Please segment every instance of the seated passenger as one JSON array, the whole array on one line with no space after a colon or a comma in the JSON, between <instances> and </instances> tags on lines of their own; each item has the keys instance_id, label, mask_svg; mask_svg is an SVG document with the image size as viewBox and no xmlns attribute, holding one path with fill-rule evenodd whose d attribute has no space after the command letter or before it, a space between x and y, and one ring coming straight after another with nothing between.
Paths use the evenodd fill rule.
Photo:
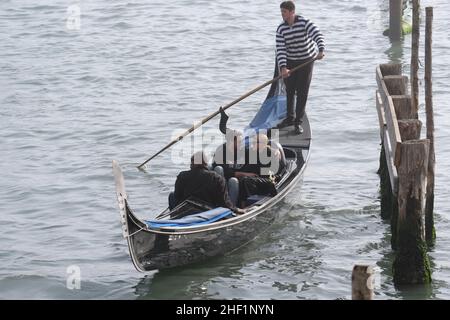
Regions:
<instances>
[{"instance_id":1,"label":"seated passenger","mask_svg":"<svg viewBox=\"0 0 450 320\"><path fill-rule=\"evenodd\" d=\"M242 146L242 135L239 131L227 129L226 132L226 142L218 147L215 152L213 164L212 164L214 171L223 176L227 181L229 197L234 205L238 205L239 189L239 184L238 180L235 176L235 172L245 165L245 150Z\"/></svg>"},{"instance_id":2,"label":"seated passenger","mask_svg":"<svg viewBox=\"0 0 450 320\"><path fill-rule=\"evenodd\" d=\"M239 131L231 130L227 129L226 134L226 142L217 148L214 155L213 168L220 166L223 170L223 175L227 180L234 176L234 173L244 166L245 162L245 150L242 145L242 135ZM218 173L221 173L221 169L217 169Z\"/></svg>"},{"instance_id":3,"label":"seated passenger","mask_svg":"<svg viewBox=\"0 0 450 320\"><path fill-rule=\"evenodd\" d=\"M284 171L287 165L287 161L283 147L279 142L274 140L275 141L269 141L269 144L273 151L274 149L275 153L274 155L279 159L279 169L277 173L276 171L276 174L281 175Z\"/></svg>"},{"instance_id":4,"label":"seated passenger","mask_svg":"<svg viewBox=\"0 0 450 320\"><path fill-rule=\"evenodd\" d=\"M277 190L274 183L279 179L278 173L280 172L280 163L281 155L280 151L269 146L269 142L267 137L265 134L259 133L254 138L251 146L246 154L246 162L245 166L241 168L241 172L236 172L235 174L239 179L239 196L241 200L241 207L245 207L247 198L252 195L264 195L273 196L277 194Z\"/></svg>"},{"instance_id":5,"label":"seated passenger","mask_svg":"<svg viewBox=\"0 0 450 320\"><path fill-rule=\"evenodd\" d=\"M226 183L224 178L215 172L208 169L206 155L201 151L194 154L191 158L191 170L181 172L177 177L175 184L175 190L172 199L173 203L168 204L171 209L187 199L193 197L209 203L215 207L225 207L230 209L236 213L241 214L245 212L237 208L230 200L226 186ZM171 202L171 196L169 196L169 202Z\"/></svg>"},{"instance_id":6,"label":"seated passenger","mask_svg":"<svg viewBox=\"0 0 450 320\"><path fill-rule=\"evenodd\" d=\"M267 168L272 166L272 162L274 159L275 171L277 174L280 155L277 150L275 153L268 144L268 139L266 135L262 134L255 136L254 141L250 148L242 148L242 135L237 131L227 129L226 142L217 148L214 157L213 168L220 174L223 170L223 175L227 180L233 177L239 178L248 176L253 177L261 175L264 176L268 176L269 174L268 170L261 170L261 168Z\"/></svg>"},{"instance_id":7,"label":"seated passenger","mask_svg":"<svg viewBox=\"0 0 450 320\"><path fill-rule=\"evenodd\" d=\"M281 161L282 155L278 147L272 147L269 143L268 136L262 133L259 133L254 137L251 145L246 153L246 162L245 166L241 168L241 171L254 174L251 176L258 176L265 177L274 176L281 172Z\"/></svg>"}]
</instances>

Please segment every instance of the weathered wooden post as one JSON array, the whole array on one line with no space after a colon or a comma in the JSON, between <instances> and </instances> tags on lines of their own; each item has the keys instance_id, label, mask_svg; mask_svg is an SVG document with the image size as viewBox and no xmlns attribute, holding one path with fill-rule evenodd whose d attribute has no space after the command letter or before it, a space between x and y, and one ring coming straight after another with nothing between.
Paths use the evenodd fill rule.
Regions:
<instances>
[{"instance_id":1,"label":"weathered wooden post","mask_svg":"<svg viewBox=\"0 0 450 320\"><path fill-rule=\"evenodd\" d=\"M429 157L428 168L427 189L426 198L425 221L425 233L427 244L432 247L436 238L434 223L434 200L435 160L434 137L434 115L433 106L432 83L432 33L433 11L433 7L426 7L426 14L425 57L425 95L426 117L427 139L431 140L430 141Z\"/></svg>"},{"instance_id":2,"label":"weathered wooden post","mask_svg":"<svg viewBox=\"0 0 450 320\"><path fill-rule=\"evenodd\" d=\"M397 117L398 120L413 119L418 119L418 115L416 111L412 109L411 104L411 96L406 94L404 95L392 95L391 97L393 101Z\"/></svg>"},{"instance_id":3,"label":"weathered wooden post","mask_svg":"<svg viewBox=\"0 0 450 320\"><path fill-rule=\"evenodd\" d=\"M374 270L371 266L365 265L354 265L352 273L352 300L372 300L374 295L373 286L373 282Z\"/></svg>"},{"instance_id":4,"label":"weathered wooden post","mask_svg":"<svg viewBox=\"0 0 450 320\"><path fill-rule=\"evenodd\" d=\"M402 141L412 140L416 140L420 139L420 135L422 126L422 122L420 120L416 119L409 119L407 120L398 120L398 124L401 138Z\"/></svg>"},{"instance_id":5,"label":"weathered wooden post","mask_svg":"<svg viewBox=\"0 0 450 320\"><path fill-rule=\"evenodd\" d=\"M421 284L431 282L431 270L427 253L427 248L425 240L424 220L425 198L428 163L429 149L429 139L423 140L415 140L403 142L398 151L400 154L400 162L398 168L399 183L398 196L398 203L399 211L397 225L397 253L395 258L393 267L394 281L395 285L408 284Z\"/></svg>"},{"instance_id":6,"label":"weathered wooden post","mask_svg":"<svg viewBox=\"0 0 450 320\"><path fill-rule=\"evenodd\" d=\"M390 12L389 27L389 36L391 40L396 41L400 40L402 36L402 9L403 5L402 0L390 0L389 3Z\"/></svg>"},{"instance_id":7,"label":"weathered wooden post","mask_svg":"<svg viewBox=\"0 0 450 320\"><path fill-rule=\"evenodd\" d=\"M411 102L413 109L417 112L419 104L419 100L418 96L419 92L418 76L419 62L419 44L420 30L419 7L419 0L413 0L413 26L412 37L411 60L411 74L410 78L411 82Z\"/></svg>"}]
</instances>

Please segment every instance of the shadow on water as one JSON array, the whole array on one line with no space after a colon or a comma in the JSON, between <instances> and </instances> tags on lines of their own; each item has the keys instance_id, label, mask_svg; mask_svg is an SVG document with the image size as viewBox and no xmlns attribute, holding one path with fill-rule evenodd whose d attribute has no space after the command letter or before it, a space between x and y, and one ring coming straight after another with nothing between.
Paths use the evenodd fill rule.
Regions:
<instances>
[{"instance_id":1,"label":"shadow on water","mask_svg":"<svg viewBox=\"0 0 450 320\"><path fill-rule=\"evenodd\" d=\"M234 256L231 263L228 257L221 257L213 260L194 264L186 267L180 267L158 271L152 276L144 276L135 287L135 294L137 299L210 299L212 295L208 293L207 287L209 282L216 277L239 278L240 274L239 269L243 266L243 261L236 261Z\"/></svg>"},{"instance_id":2,"label":"shadow on water","mask_svg":"<svg viewBox=\"0 0 450 320\"><path fill-rule=\"evenodd\" d=\"M389 40L391 45L385 52L390 63L402 63L404 56L403 48L404 44L404 39L402 39L398 41Z\"/></svg>"}]
</instances>

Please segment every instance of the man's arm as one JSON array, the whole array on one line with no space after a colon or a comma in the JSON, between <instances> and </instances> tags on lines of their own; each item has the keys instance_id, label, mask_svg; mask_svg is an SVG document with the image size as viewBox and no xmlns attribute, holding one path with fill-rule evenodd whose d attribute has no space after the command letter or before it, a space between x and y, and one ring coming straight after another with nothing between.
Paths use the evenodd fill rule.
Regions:
<instances>
[{"instance_id":1,"label":"man's arm","mask_svg":"<svg viewBox=\"0 0 450 320\"><path fill-rule=\"evenodd\" d=\"M287 67L287 53L284 36L280 33L280 28L278 28L276 34L276 53L278 66L283 77L284 78L288 76L289 69L288 71Z\"/></svg>"},{"instance_id":2,"label":"man's arm","mask_svg":"<svg viewBox=\"0 0 450 320\"><path fill-rule=\"evenodd\" d=\"M323 35L318 27L313 23L309 20L306 20L306 24L305 25L306 31L309 37L313 39L313 40L317 45L319 49L319 53L317 57L318 61L319 60L323 59L324 55L325 48L325 44Z\"/></svg>"}]
</instances>

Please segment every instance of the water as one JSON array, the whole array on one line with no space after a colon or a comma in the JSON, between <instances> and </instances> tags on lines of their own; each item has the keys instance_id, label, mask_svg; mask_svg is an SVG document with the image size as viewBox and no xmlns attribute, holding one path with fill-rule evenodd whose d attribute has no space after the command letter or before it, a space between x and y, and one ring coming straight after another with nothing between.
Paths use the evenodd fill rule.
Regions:
<instances>
[{"instance_id":1,"label":"water","mask_svg":"<svg viewBox=\"0 0 450 320\"><path fill-rule=\"evenodd\" d=\"M376 64L401 61L409 73L410 35L400 44L392 44L381 34L387 26L387 1L350 0L302 1L298 10L323 29L327 46L325 60L316 63L308 107L314 137L312 153L301 190L297 188L287 199L281 209L287 211L286 217L248 246L228 256L215 259L202 264L169 271L141 274L134 270L121 232L110 162L115 158L122 165L132 206L140 217L152 217L163 207L177 172L187 167L182 164L170 164L171 151L152 160L148 173L139 172L134 167L165 145L178 130L187 129L195 121L271 78L274 58L274 32L280 20L278 2L254 5L236 1L178 1L174 2L130 0L80 2L81 22L79 30L67 29L68 7L77 1L4 1L0 5L0 102L0 170L0 212L0 298L65 299L156 299L160 298L279 299L350 299L351 269L358 261L381 267L380 286L376 291L376 299L448 299L450 295L449 222L450 196L445 182L449 180L449 123L445 107L450 98L446 83L450 76L447 61L450 39L448 35L450 4L447 0L422 1L423 7L431 4L435 7L434 30L434 94L436 137L436 211L437 245L430 253L434 280L431 288L419 287L397 290L392 283L389 225L380 220L378 186L379 130L374 98ZM231 128L240 128L249 122L268 91L263 90L229 110ZM81 270L81 290L70 290L66 288L67 270ZM216 129L217 121L210 121L204 130Z\"/></svg>"}]
</instances>

